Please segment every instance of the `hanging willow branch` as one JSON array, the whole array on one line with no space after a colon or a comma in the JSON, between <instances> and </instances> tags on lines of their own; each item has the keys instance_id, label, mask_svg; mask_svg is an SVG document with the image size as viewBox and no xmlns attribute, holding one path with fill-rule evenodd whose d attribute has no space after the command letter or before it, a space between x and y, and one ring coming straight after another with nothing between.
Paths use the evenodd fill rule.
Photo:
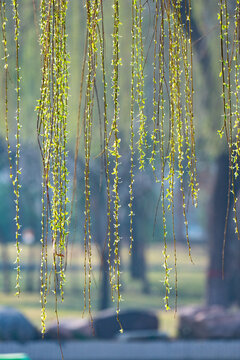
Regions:
<instances>
[{"instance_id":1,"label":"hanging willow branch","mask_svg":"<svg viewBox=\"0 0 240 360\"><path fill-rule=\"evenodd\" d=\"M94 87L96 76L97 58L96 54L98 41L97 30L98 18L100 10L100 2L98 1L86 0L87 22L87 58L88 56L87 65L86 92L84 121L85 161L85 169L84 173L85 179L85 211L84 234L84 251L85 255L84 260L84 270L85 274L84 287L84 310L86 309L87 303L86 291L88 291L88 303L89 313L91 317L91 289L92 255L91 217L90 210L90 164L91 150L92 130L93 120L94 98ZM88 279L88 287L87 284L87 277ZM88 263L88 269L86 268Z\"/></svg>"},{"instance_id":2,"label":"hanging willow branch","mask_svg":"<svg viewBox=\"0 0 240 360\"><path fill-rule=\"evenodd\" d=\"M145 169L147 155L155 177L160 186L160 195L162 215L165 295L165 307L169 309L169 299L170 287L168 257L167 212L169 211L172 221L174 249L176 300L177 298L177 260L175 228L175 184L178 178L182 199L182 208L190 259L191 253L188 230L186 193L191 192L192 204L197 205L198 186L196 172L195 135L193 120L193 64L191 26L191 0L157 0L153 2L154 12L153 39L153 98L152 121L148 121L146 114L145 74L144 33L144 5L147 3L142 0L131 0L131 7L131 86L130 127L130 181L129 192L130 238L130 254L133 246L134 157L137 153L139 170ZM106 67L106 53L104 19L104 0L85 0L86 22L86 37L83 68L81 79L74 176L73 198L76 186L76 164L79 146L81 109L82 99L84 99L84 109L82 117L85 161L84 178L84 310L88 309L91 318L92 250L90 166L91 162L96 97L98 112L103 108L103 143L101 147L105 171L107 202L107 222L106 241L108 249L109 274L113 300L117 302L116 309L118 321L121 297L120 264L120 222L119 218L120 200L119 190L120 184L120 87L119 75L121 63L120 40L120 10L122 1L113 0L112 60L111 67ZM40 36L42 76L40 97L37 108L37 123L38 141L41 153L43 173L42 181L41 292L42 314L42 333L45 329L47 295L49 286L48 257L48 242L51 241L56 306L55 310L57 315L57 294L59 290L62 301L64 294L63 286L65 281L66 249L69 220L67 208L68 204L67 189L68 184L67 157L68 69L69 58L67 47L66 21L68 0L40 0ZM18 4L16 0L12 0L15 28L17 93L16 175L13 182L16 199L17 287L19 293L19 209L18 202L19 198L20 106L19 27ZM238 80L239 70L236 59L230 56L228 41L228 14L225 0L221 0L221 15L223 76L227 84L231 81L230 70L232 61L236 62L235 71L236 85ZM237 172L237 162L231 155L239 153L239 119L236 114L236 125L232 124L231 115L229 120L228 109L232 107L230 85L226 85L224 79L225 119L225 127L229 141L229 147L233 166ZM11 177L13 172L8 135L8 56L6 32L6 0L0 0L4 51L5 83L5 119ZM239 47L239 0L235 20L235 49ZM112 96L111 101L113 114L110 122L108 96L110 92ZM237 142L233 144L232 127L237 128ZM97 85L100 78L102 89L102 104ZM111 86L107 86L107 78L111 78ZM238 92L235 101L238 107ZM234 55L239 56L235 50Z\"/></svg>"},{"instance_id":3,"label":"hanging willow branch","mask_svg":"<svg viewBox=\"0 0 240 360\"><path fill-rule=\"evenodd\" d=\"M133 0L132 9L132 31L133 37L132 52L133 74L133 81L135 80L136 101L137 105L138 111L137 117L139 122L139 139L137 143L138 147L139 155L139 168L144 170L145 154L145 149L147 146L146 140L147 136L146 127L146 117L144 114L145 103L144 94L144 60L143 37L143 17L142 13L143 11L142 4L142 0Z\"/></svg>"},{"instance_id":4,"label":"hanging willow branch","mask_svg":"<svg viewBox=\"0 0 240 360\"><path fill-rule=\"evenodd\" d=\"M161 163L160 185L161 183L160 198L162 207L164 251L165 287L166 287L165 302L166 308L169 309L169 297L170 289L169 276L170 270L168 263L166 220L166 210L171 211L174 247L176 301L177 299L177 260L175 226L174 193L174 187L177 177L180 182L180 189L182 196L182 204L186 235L189 251L189 256L192 262L188 230L188 225L186 209L186 197L184 187L185 180L184 169L184 161L187 161L187 168L188 186L190 190L193 204L197 206L198 185L196 175L195 132L193 122L193 86L191 24L191 1L186 2L181 0L169 1L162 0L155 3L154 38L153 88L153 118L152 149L150 163L157 179L155 163L158 155ZM182 13L187 19L184 25ZM166 200L168 204L166 209L165 204Z\"/></svg>"},{"instance_id":5,"label":"hanging willow branch","mask_svg":"<svg viewBox=\"0 0 240 360\"><path fill-rule=\"evenodd\" d=\"M119 304L121 299L120 292L120 264L119 243L120 239L119 230L119 209L120 205L119 192L119 162L120 156L119 152L120 140L118 132L119 112L119 67L121 63L119 55L119 6L118 1L114 2L113 10L114 14L113 39L113 52L112 65L113 69L112 78L112 93L114 113L113 119L110 125L109 121L107 95L108 90L106 78L106 70L105 59L106 55L105 44L104 11L104 6L102 0L97 1L93 0L86 0L87 29L87 41L86 45L87 67L86 83L85 108L83 117L84 121L84 134L85 168L84 172L85 182L85 207L84 212L85 216L84 229L84 312L88 306L90 318L91 316L92 250L91 216L90 166L91 154L92 133L94 117L95 95L97 91L97 76L98 52L100 52L101 73L103 88L103 115L104 119L103 130L103 141L102 150L100 155L104 155L104 164L106 180L107 206L107 231L106 242L108 247L109 279L111 287L113 302L116 294L117 302L117 318L119 311ZM114 240L112 241L111 223L114 227ZM112 163L113 169L112 174L110 174L110 163ZM111 175L113 175L113 184L111 184ZM99 111L99 100L96 95ZM113 203L113 216L112 213L112 205Z\"/></svg>"},{"instance_id":6,"label":"hanging willow branch","mask_svg":"<svg viewBox=\"0 0 240 360\"><path fill-rule=\"evenodd\" d=\"M48 240L50 236L52 247L54 278L54 291L56 298L56 314L57 312L57 291L60 290L62 301L63 299L63 285L65 280L64 265L65 255L66 249L65 245L68 232L67 191L67 175L66 160L67 156L66 143L67 132L66 131L68 87L68 55L66 47L66 14L68 1L63 0L41 1L41 34L40 38L42 61L42 74L41 97L37 106L38 114L38 139L41 151L43 168L43 180L42 185L43 189L42 208L42 228L41 283L42 323L42 331L44 334L45 329L47 293L48 285Z\"/></svg>"},{"instance_id":7,"label":"hanging willow branch","mask_svg":"<svg viewBox=\"0 0 240 360\"><path fill-rule=\"evenodd\" d=\"M110 178L110 173L109 166L110 168L109 151L109 141L110 139L108 135L108 127L109 123L108 118L107 87L106 77L105 60L105 34L104 19L103 0L100 1L101 13L101 30L99 29L100 50L101 58L102 77L103 87L103 97L104 119L104 164L106 181L107 203L107 241L108 253L109 275L109 279L111 288L112 298L113 301L113 292L114 288L113 279L112 256L111 228L112 219L111 212L111 205L112 201L111 197Z\"/></svg>"},{"instance_id":8,"label":"hanging willow branch","mask_svg":"<svg viewBox=\"0 0 240 360\"><path fill-rule=\"evenodd\" d=\"M13 12L13 18L15 22L15 38L14 36L16 51L16 91L17 95L16 118L16 162L15 160L16 166L16 175L14 181L13 179L14 192L16 199L15 201L16 205L16 218L15 216L16 224L16 240L17 256L16 260L17 268L17 274L16 281L17 295L21 294L20 293L20 247L19 240L20 232L19 234L20 229L19 220L19 198L20 194L19 193L20 189L19 178L21 171L19 167L20 155L20 131L21 127L20 122L20 77L19 54L19 25L20 21L19 19L18 4L18 0L12 0Z\"/></svg>"},{"instance_id":9,"label":"hanging willow branch","mask_svg":"<svg viewBox=\"0 0 240 360\"><path fill-rule=\"evenodd\" d=\"M119 181L120 183L119 174L120 157L119 150L121 138L120 140L119 135L119 124L118 126L119 118L119 109L120 111L119 102L119 67L121 64L119 44L119 27L120 23L119 14L119 0L114 0L114 4L113 7L114 11L113 46L113 58L112 62L113 68L112 82L114 109L114 116L112 124L112 127L114 139L111 152L115 162L113 171L114 179L113 190L114 216L114 255L115 253L113 273L115 278L115 288L117 295L117 319L120 325L122 332L122 328L118 317L120 309L120 303L121 299L120 290L120 256L119 247L120 243L119 226L119 210L120 206L119 189Z\"/></svg>"},{"instance_id":10,"label":"hanging willow branch","mask_svg":"<svg viewBox=\"0 0 240 360\"><path fill-rule=\"evenodd\" d=\"M240 67L239 63L240 43L240 1L236 0L235 7L234 16L230 15L228 0L221 0L219 5L220 9L219 13L220 31L221 66L221 71L219 75L222 79L222 92L224 119L223 126L219 133L221 137L225 133L228 145L229 161L229 178L228 201L228 207L226 216L224 238L224 242L222 255L223 259L223 275L224 273L224 252L226 239L228 218L229 217L230 195L232 193L233 201L233 218L235 225L235 231L239 240L240 238L237 210L237 195L235 192L235 184L239 174L239 157L240 153L239 132L239 85Z\"/></svg>"},{"instance_id":11,"label":"hanging willow branch","mask_svg":"<svg viewBox=\"0 0 240 360\"><path fill-rule=\"evenodd\" d=\"M9 74L8 61L8 55L9 57L8 49L7 34L6 27L8 20L6 13L6 1L2 0L0 3L0 9L2 29L2 34L4 51L4 55L5 87L5 127L8 156L10 172L10 177L12 181L15 198L16 214L15 218L16 228L16 244L17 254L15 263L17 272L16 279L16 295L20 295L20 252L21 252L19 240L20 234L19 203L20 191L20 187L21 187L19 179L21 172L19 164L20 160L20 132L21 128L20 119L20 79L19 52L19 33L20 23L18 5L18 0L12 0L12 4L14 27L14 35L16 59L16 64L15 68L16 74L16 132L15 136L16 140L16 145L15 164L13 168L11 149L9 139L8 110L8 78Z\"/></svg>"}]
</instances>

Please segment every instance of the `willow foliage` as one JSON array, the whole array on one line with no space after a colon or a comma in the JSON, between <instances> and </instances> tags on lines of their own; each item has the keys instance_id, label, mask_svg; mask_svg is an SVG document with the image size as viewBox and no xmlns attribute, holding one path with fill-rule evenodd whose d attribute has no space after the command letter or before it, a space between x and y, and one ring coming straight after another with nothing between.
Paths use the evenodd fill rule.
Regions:
<instances>
[{"instance_id":1,"label":"willow foliage","mask_svg":"<svg viewBox=\"0 0 240 360\"><path fill-rule=\"evenodd\" d=\"M166 212L171 211L174 245L176 301L177 299L177 268L176 237L175 232L174 187L176 176L179 180L182 197L182 205L186 236L189 250L189 256L191 260L191 250L188 232L187 207L186 195L184 173L184 162L187 162L186 173L187 181L193 204L197 207L198 186L196 172L195 133L193 121L193 72L191 22L191 1L185 2L179 0L171 2L155 1L154 44L153 87L153 120L152 147L150 162L157 181L161 183L160 196L162 207L163 226L165 282L166 291L165 300L165 307L169 308L169 296L170 288L167 243ZM161 173L157 176L155 163L158 158L161 164ZM183 23L183 13L186 20Z\"/></svg>"},{"instance_id":2,"label":"willow foliage","mask_svg":"<svg viewBox=\"0 0 240 360\"><path fill-rule=\"evenodd\" d=\"M138 159L138 167L143 171L148 162L151 166L156 180L159 184L163 234L163 251L165 274L164 281L166 290L165 305L169 309L169 294L170 290L168 257L167 212L171 213L175 254L175 287L177 293L177 261L175 227L175 197L174 184L178 178L182 197L182 208L190 259L191 251L188 233L187 206L187 197L190 192L193 204L197 206L198 185L196 170L195 137L193 107L193 57L191 27L191 0L155 0L151 2L142 0L131 0L131 67L130 92L131 104L129 117L130 149L129 217L130 221L130 254L133 246L134 158ZM107 210L107 225L106 242L108 249L109 274L113 300L116 300L117 317L120 310L121 293L120 264L120 245L121 241L119 211L121 204L119 193L120 178L121 154L121 141L119 129L120 115L120 87L119 70L121 66L120 30L122 25L120 21L121 1L112 0L112 45L111 54L107 53L104 23L105 5L104 0L83 0L86 22L86 34L80 90L75 162L74 193L76 186L76 163L78 155L80 137L83 133L85 166L84 173L84 196L85 200L84 217L84 309L88 309L91 317L92 254L91 209L91 176L90 165L92 157L92 144L94 140L93 126L99 109L103 109L103 125L101 130L102 150L99 155L103 158L106 186ZM66 20L68 4L68 0L41 0L39 8L40 26L41 72L41 90L37 108L37 132L42 161L42 223L41 282L42 328L45 332L46 308L49 283L48 262L48 240L51 239L51 250L53 262L54 286L57 314L57 290L63 300L69 218L68 209L67 131L69 60L67 45ZM224 127L228 137L231 162L230 168L234 177L238 176L239 134L239 100L238 95L239 83L239 2L238 0L234 22L235 29L233 50L231 52L228 34L230 27L226 0L221 0L220 12L222 60L223 95L225 116ZM16 201L17 287L19 293L20 264L19 229L19 184L20 127L20 95L19 30L20 24L17 0L12 0L13 16L15 29L16 83L16 169L13 168L9 141L8 118L8 56L6 22L6 0L0 0L4 55L2 72L5 72L5 112L6 134L9 152L10 170ZM145 66L149 57L149 51L153 51L153 80L152 119L146 117ZM153 10L152 41L147 52L145 45L145 36L144 12L147 5ZM111 66L107 66L106 59L111 56ZM231 85L231 81L235 81L234 91ZM102 97L97 96L100 87ZM234 193L234 181L231 186ZM109 92L113 96L108 99Z\"/></svg>"},{"instance_id":3,"label":"willow foliage","mask_svg":"<svg viewBox=\"0 0 240 360\"><path fill-rule=\"evenodd\" d=\"M240 46L240 1L238 0L232 4L225 0L221 0L219 4L219 14L218 16L220 24L220 38L221 60L221 71L219 75L222 79L222 94L224 114L224 119L222 129L218 131L221 137L225 133L228 145L229 159L229 181L228 204L228 211L226 217L224 240L225 242L229 212L230 196L231 192L233 195L233 211L234 215L235 231L240 239L237 212L237 195L235 192L235 183L239 173L239 157L240 153L239 132L239 92L240 86L239 82L240 68L239 62ZM232 11L233 5L236 8ZM224 247L223 249L223 257L224 255Z\"/></svg>"},{"instance_id":4,"label":"willow foliage","mask_svg":"<svg viewBox=\"0 0 240 360\"><path fill-rule=\"evenodd\" d=\"M41 241L42 245L41 264L41 292L42 314L42 325L44 333L46 315L45 311L48 286L48 237L50 236L52 244L53 265L54 275L54 292L56 296L59 287L62 299L63 299L63 286L65 278L64 269L64 261L66 250L66 240L68 232L67 191L67 176L66 159L67 155L66 144L67 133L66 130L67 110L68 88L68 55L66 47L66 19L67 1L54 1L41 1L41 18L40 22L41 32L40 38L42 62L42 72L41 95L37 108L38 114L37 128L39 145L41 152L43 168L42 191L42 236ZM57 311L57 301L56 303L56 313Z\"/></svg>"},{"instance_id":5,"label":"willow foliage","mask_svg":"<svg viewBox=\"0 0 240 360\"><path fill-rule=\"evenodd\" d=\"M16 295L20 295L20 252L21 252L19 240L20 234L19 203L20 191L20 178L21 170L19 165L20 157L20 132L21 128L20 117L20 81L19 48L19 31L20 23L18 5L18 0L12 0L11 4L13 17L14 29L15 55L16 60L15 63L15 73L16 103L16 131L15 135L16 141L15 160L13 163L11 152L12 152L9 140L8 110L8 79L9 75L8 64L8 56L9 58L7 33L6 28L8 20L6 8L8 3L4 0L0 2L0 7L2 30L2 41L4 49L4 66L3 70L5 73L5 120L6 138L10 172L10 177L12 181L15 198L16 212L15 220L16 226L16 248L17 252L16 263L16 269L17 273L16 278Z\"/></svg>"}]
</instances>

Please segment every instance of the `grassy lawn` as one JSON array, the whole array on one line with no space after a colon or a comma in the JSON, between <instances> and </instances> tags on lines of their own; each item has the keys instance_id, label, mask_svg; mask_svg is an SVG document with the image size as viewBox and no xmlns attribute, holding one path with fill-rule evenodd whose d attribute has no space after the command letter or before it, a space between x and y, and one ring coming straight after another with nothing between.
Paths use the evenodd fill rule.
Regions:
<instances>
[{"instance_id":1,"label":"grassy lawn","mask_svg":"<svg viewBox=\"0 0 240 360\"><path fill-rule=\"evenodd\" d=\"M161 324L161 330L173 336L176 334L178 313L174 312L175 296L174 284L175 280L173 248L169 248L169 266L173 269L170 274L171 283L172 289L170 297L171 311L165 311L163 299L165 290L163 282L164 274L162 252L160 246L152 246L147 249L147 261L148 271L147 275L150 290L149 294L142 293L142 283L131 279L128 271L129 259L127 247L122 250L122 292L123 300L121 304L122 309L127 307L154 309L158 311L159 317ZM186 246L178 245L178 297L177 299L178 307L193 304L200 304L204 302L205 280L205 275L207 263L207 255L205 246L193 245L192 250L194 264L191 263L188 256L188 251ZM78 245L73 248L69 247L69 264L67 272L67 279L65 289L65 299L63 303L59 303L58 308L60 320L64 317L71 317L82 316L84 299L83 294L84 275L83 268L83 256L81 248ZM8 294L3 294L2 289L3 277L0 273L0 305L5 305L12 306L21 310L36 326L40 327L40 318L41 308L38 291L40 280L36 269L32 275L35 292L25 292L26 284L29 274L22 270L22 292L19 298L14 296L14 282L15 274L13 270L11 273L12 293ZM92 306L93 312L98 308L99 280L99 273L97 263L97 251L95 251L93 261L95 268L93 276L92 291ZM47 306L47 319L50 321L55 319L55 299L53 294L49 294ZM39 248L34 248L31 257L37 264L40 255ZM23 262L29 262L29 249L23 249ZM13 246L9 249L11 261L13 261L15 254ZM79 268L79 258L81 263Z\"/></svg>"}]
</instances>

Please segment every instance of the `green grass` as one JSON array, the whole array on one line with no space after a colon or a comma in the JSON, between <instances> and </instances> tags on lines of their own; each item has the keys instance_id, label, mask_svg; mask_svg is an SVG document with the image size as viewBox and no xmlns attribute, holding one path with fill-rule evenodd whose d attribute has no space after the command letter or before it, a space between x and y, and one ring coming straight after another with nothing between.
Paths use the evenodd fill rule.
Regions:
<instances>
[{"instance_id":1,"label":"green grass","mask_svg":"<svg viewBox=\"0 0 240 360\"><path fill-rule=\"evenodd\" d=\"M130 307L137 308L154 309L158 311L162 331L166 332L172 336L176 335L178 315L174 310L175 303L174 276L174 269L170 273L171 283L173 288L170 297L171 311L165 312L163 299L165 291L163 281L164 277L163 260L160 246L151 246L147 251L147 259L148 271L147 276L150 287L150 294L143 294L141 282L132 280L128 271L129 260L128 249L124 248L122 252L122 267L123 269L122 280L123 289L122 294L124 300L121 304L122 309ZM205 247L197 245L193 246L192 253L194 260L194 265L190 262L186 246L180 245L178 248L178 308L191 304L200 304L204 302L206 262L207 256ZM60 319L64 317L82 317L84 300L83 295L84 274L83 269L83 255L80 247L76 245L69 253L70 258L67 273L67 279L65 289L65 299L63 303L59 302L58 309ZM5 305L12 306L22 311L36 326L40 327L40 317L41 309L38 290L40 282L37 270L32 274L35 291L30 293L25 290L28 276L25 271L22 271L22 293L18 299L14 294L14 288L15 274L13 270L11 273L11 280L13 291L10 295L0 292L0 304ZM93 313L98 308L99 280L99 274L97 264L97 251L94 252L94 263L95 269L93 278L92 295L92 305ZM53 294L49 294L47 306L47 321L55 320L55 299ZM34 248L31 258L37 263L39 261L39 248ZM174 268L173 248L170 248L169 266ZM23 261L29 262L29 249L23 249ZM13 246L10 246L11 261L13 261L15 255ZM79 265L79 258L81 267L71 272L71 265ZM0 273L0 290L2 289L3 277Z\"/></svg>"}]
</instances>

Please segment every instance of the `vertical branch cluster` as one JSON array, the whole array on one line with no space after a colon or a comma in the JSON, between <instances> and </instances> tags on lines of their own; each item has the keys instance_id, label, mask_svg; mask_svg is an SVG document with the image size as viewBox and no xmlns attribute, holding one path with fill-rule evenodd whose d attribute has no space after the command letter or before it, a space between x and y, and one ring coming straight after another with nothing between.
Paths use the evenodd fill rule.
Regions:
<instances>
[{"instance_id":1,"label":"vertical branch cluster","mask_svg":"<svg viewBox=\"0 0 240 360\"><path fill-rule=\"evenodd\" d=\"M133 193L134 173L134 152L135 154L134 145L134 119L136 118L139 124L138 129L138 139L137 144L139 156L139 169L144 170L145 159L147 146L147 134L146 123L147 119L145 113L145 108L144 85L145 81L144 70L144 62L143 29L143 5L141 0L132 0L131 8L132 10L132 17L131 34L132 38L131 49L131 95L130 118L130 164L130 177L129 194L130 198L129 205L130 210L129 214L130 218L130 254L131 254L133 243L133 201L134 197Z\"/></svg>"},{"instance_id":2,"label":"vertical branch cluster","mask_svg":"<svg viewBox=\"0 0 240 360\"><path fill-rule=\"evenodd\" d=\"M139 155L139 169L144 169L145 157L145 148L147 148L146 117L144 113L145 104L144 91L144 59L143 36L143 8L141 0L132 0L132 54L133 78L132 80L135 86L135 100L137 107L137 116L139 123L139 138L137 143L138 147Z\"/></svg>"},{"instance_id":3,"label":"vertical branch cluster","mask_svg":"<svg viewBox=\"0 0 240 360\"><path fill-rule=\"evenodd\" d=\"M119 247L120 243L119 226L119 210L120 206L119 189L119 184L120 180L119 178L120 152L119 154L120 141L118 124L119 120L119 113L120 109L119 102L119 67L121 64L119 42L119 28L120 24L119 13L119 0L114 0L113 5L113 9L114 13L113 16L114 20L113 37L113 53L112 64L113 68L112 81L113 98L114 108L114 114L112 123L113 139L113 143L111 151L111 154L114 158L114 163L113 174L114 178L113 187L113 200L114 208L113 212L114 224L114 263L113 274L115 279L115 283L114 288L117 294L117 320L119 315L121 298L120 291L120 256Z\"/></svg>"},{"instance_id":4,"label":"vertical branch cluster","mask_svg":"<svg viewBox=\"0 0 240 360\"><path fill-rule=\"evenodd\" d=\"M182 198L182 205L186 237L189 249L189 255L191 260L191 251L188 233L188 225L186 207L185 183L187 178L193 204L197 206L198 185L196 175L195 134L193 119L193 90L192 67L191 15L191 1L176 0L172 1L158 0L155 5L154 36L153 92L153 117L152 149L150 163L156 178L156 157L159 156L161 167L160 182L161 186L160 197L162 208L164 250L165 286L166 290L165 299L165 307L169 309L169 297L170 289L169 276L170 270L168 263L166 217L166 209L171 212L174 247L175 277L176 302L177 300L177 260L175 226L174 189L176 178L179 179ZM187 161L187 176L184 175L185 166L183 161ZM184 13L186 20L184 25L183 18ZM164 206L167 200L167 208ZM166 116L169 111L169 118Z\"/></svg>"},{"instance_id":5,"label":"vertical branch cluster","mask_svg":"<svg viewBox=\"0 0 240 360\"><path fill-rule=\"evenodd\" d=\"M84 233L84 251L85 255L84 260L84 270L85 274L84 287L84 311L87 306L87 296L86 292L88 292L88 308L91 317L91 275L92 267L91 226L90 201L90 168L91 146L93 118L94 104L94 93L96 77L98 41L98 32L97 34L100 8L100 1L86 0L87 24L87 67L86 90L85 104L84 125L85 171L84 169L85 183L85 210Z\"/></svg>"},{"instance_id":6,"label":"vertical branch cluster","mask_svg":"<svg viewBox=\"0 0 240 360\"><path fill-rule=\"evenodd\" d=\"M17 270L16 282L17 294L21 293L20 292L20 250L21 252L19 241L20 232L19 215L19 200L20 192L19 194L20 188L19 177L21 173L21 170L19 166L20 158L20 131L21 127L20 120L20 77L19 54L19 27L20 23L18 7L18 0L12 0L13 11L13 15L15 31L15 35L14 40L15 40L16 56L16 94L17 98L16 105L16 162L15 160L16 168L16 173L14 181L13 179L14 195L15 193L16 213L15 217L16 225L16 240L17 256L16 260Z\"/></svg>"},{"instance_id":7,"label":"vertical branch cluster","mask_svg":"<svg viewBox=\"0 0 240 360\"><path fill-rule=\"evenodd\" d=\"M109 120L108 107L109 107L107 97L109 90L107 83L107 75L111 74L106 69L106 53L104 19L104 5L102 0L86 0L86 44L84 57L86 61L86 79L85 100L83 116L85 165L84 174L85 183L84 192L85 197L84 218L84 311L88 308L89 314L91 319L91 295L92 273L92 242L91 221L92 217L91 210L91 206L90 165L92 156L91 151L94 121L96 112L95 107L97 102L98 116L101 117L101 107L103 107L103 139L101 135L102 131L100 120L100 141L104 140L101 146L102 150L100 154L103 158L105 174L107 202L107 225L106 242L108 249L109 277L113 300L117 299L117 317L119 312L119 304L121 299L120 292L120 257L119 244L120 240L119 229L119 210L120 206L119 189L120 142L119 131L119 113L120 109L119 102L119 67L121 63L119 44L119 27L120 23L119 14L119 5L118 1L113 0L113 14L114 20L112 38L113 36L112 71L111 79L113 83L111 87L113 110L113 118L111 124ZM103 98L101 103L98 95L98 75L100 75ZM81 100L82 94L83 84L81 84L80 95ZM78 155L78 145L76 148L75 160ZM100 62L100 72L99 74L98 62ZM85 69L85 65L82 74L82 79ZM81 111L79 109L79 120Z\"/></svg>"},{"instance_id":8,"label":"vertical branch cluster","mask_svg":"<svg viewBox=\"0 0 240 360\"><path fill-rule=\"evenodd\" d=\"M191 0L154 0L153 55L153 113L152 118L153 130L150 136L147 131L144 88L145 84L144 65L143 6L147 3L142 0L131 0L132 16L131 73L130 144L130 179L129 194L130 228L130 254L133 244L134 157L137 150L140 171L144 169L149 149L146 138L151 137L151 149L149 161L156 179L160 184L160 196L162 213L165 294L165 305L168 310L170 289L167 240L167 210L172 220L174 247L176 300L177 298L177 259L175 230L174 187L177 178L180 183L183 213L190 259L191 253L188 231L186 190L190 191L193 204L197 205L198 184L196 177L195 134L193 120L193 66L191 24ZM109 71L106 67L106 55L103 0L85 0L86 18L86 38L80 90L74 175L73 198L76 185L76 165L79 147L81 108L83 98L84 108L82 117L85 161L84 178L84 311L87 307L91 318L92 255L91 212L91 187L90 170L96 97L99 119L103 108L103 128L100 120L100 138L106 181L107 207L107 230L106 241L108 249L109 274L113 300L117 302L117 318L119 322L120 300L120 222L119 218L120 202L119 192L120 182L120 137L119 133L120 103L119 70L121 65L120 48L120 13L121 1L113 0L112 63ZM52 246L55 302L57 315L57 292L59 291L63 301L64 291L66 250L69 219L67 208L68 203L67 190L68 183L67 158L68 67L69 59L67 49L66 18L68 0L41 0L40 5L40 39L42 66L41 92L37 107L37 121L38 141L42 158L43 175L42 180L41 292L42 314L42 330L44 334L45 329L47 294L49 285L48 258L48 240ZM220 20L221 24L222 65L225 120L224 124L229 142L229 149L231 156L231 171L236 177L238 172L239 138L238 94L239 84L239 67L238 63L239 39L239 0L236 8L234 50L231 56L228 34L229 20L226 0L221 0ZM16 173L14 177L8 133L8 56L6 32L6 0L0 0L4 56L5 78L5 112L6 134L11 175L16 199L17 287L19 293L20 268L19 263L19 205L20 103L19 32L18 0L12 0L15 29L17 94ZM231 63L234 62L236 89L235 95L236 111L236 120L234 124L232 120ZM111 91L113 116L110 123L107 96ZM103 101L98 96L98 79L100 79ZM236 143L233 142L233 130L237 128ZM138 133L134 132L134 122L136 118ZM107 77L111 78L111 86L107 85ZM232 180L232 192L235 184Z\"/></svg>"},{"instance_id":9,"label":"vertical branch cluster","mask_svg":"<svg viewBox=\"0 0 240 360\"><path fill-rule=\"evenodd\" d=\"M131 34L132 38L131 47L131 94L130 117L130 146L129 144L130 150L130 174L129 197L129 202L128 207L129 205L130 227L130 246L129 253L131 256L133 244L133 215L134 217L133 207L134 193L133 195L134 173L134 152L135 154L134 145L134 117L135 111L134 107L135 103L135 76L136 78L135 70L136 72L135 66L136 62L135 47L136 43L135 38L136 34L135 19L135 7L136 5L134 0L132 0L131 13L132 17Z\"/></svg>"},{"instance_id":10,"label":"vertical branch cluster","mask_svg":"<svg viewBox=\"0 0 240 360\"><path fill-rule=\"evenodd\" d=\"M177 272L176 267L177 261L175 229L174 186L177 178L179 179L182 198L183 214L190 259L191 251L188 233L186 186L191 194L193 205L197 205L198 185L196 175L195 132L193 121L193 98L191 16L191 2L179 0L172 1L162 0L156 0L155 5L154 27L153 98L153 131L151 135L152 147L150 162L156 179L161 185L160 198L162 206L164 251L165 285L166 289L165 304L169 309L169 296L170 290L167 240L167 210L171 213L173 231L175 267L175 287L177 296ZM119 67L121 63L119 43L119 1L113 0L113 14L114 22L113 33L112 84L111 88L113 100L113 120L109 125L107 96L108 90L106 79L105 55L105 36L102 1L87 1L86 3L87 19L87 68L84 120L85 156L85 210L84 241L85 255L84 308L91 307L90 297L91 285L91 254L90 173L91 145L94 113L94 96L97 86L97 57L99 51L101 62L101 74L103 90L103 108L104 124L103 149L101 153L104 157L107 199L107 240L109 255L109 263L110 281L112 292L112 299L117 298L117 315L119 314L120 294L120 259L119 246L120 242L119 225L119 210L120 206L119 189L120 180L119 175L120 156L119 117L120 108L119 99ZM136 117L139 123L137 145L139 156L139 167L143 170L147 146L147 139L144 90L143 16L143 6L141 0L132 0L131 85L130 130L130 184L129 188L130 228L130 254L133 246L133 194L134 172L135 142L134 122ZM157 157L162 165L158 181L156 166ZM113 247L111 240L111 223L113 223ZM111 184L110 168L112 163L113 184Z\"/></svg>"},{"instance_id":11,"label":"vertical branch cluster","mask_svg":"<svg viewBox=\"0 0 240 360\"><path fill-rule=\"evenodd\" d=\"M41 241L42 245L41 264L41 292L42 314L42 331L45 331L46 308L48 283L48 252L47 247L49 238L51 239L52 247L54 279L54 291L56 298L56 314L57 312L57 291L60 290L62 301L63 299L63 286L65 278L64 269L64 264L66 248L65 246L68 233L68 218L67 205L68 201L67 194L68 173L66 165L67 157L66 142L67 144L67 132L66 128L67 114L68 84L68 66L69 60L66 45L67 34L66 33L66 14L68 1L64 0L55 0L51 1L43 0L41 3L41 34L40 39L42 62L42 72L41 95L37 108L38 114L38 140L42 157L43 175L42 186L43 190L42 201L42 234Z\"/></svg>"},{"instance_id":12,"label":"vertical branch cluster","mask_svg":"<svg viewBox=\"0 0 240 360\"><path fill-rule=\"evenodd\" d=\"M113 278L112 255L111 227L112 220L111 209L112 198L111 195L110 169L109 171L110 164L109 149L109 143L111 136L112 131L108 136L108 126L109 124L108 115L107 88L105 60L106 53L105 48L105 35L104 18L104 14L103 1L101 0L100 1L101 16L102 20L101 25L101 29L99 28L100 51L101 61L102 76L103 90L103 106L104 110L103 114L104 118L104 142L103 146L104 150L104 163L106 183L107 203L107 238L108 256L109 274L109 278L112 296L113 300L113 295L114 285Z\"/></svg>"},{"instance_id":13,"label":"vertical branch cluster","mask_svg":"<svg viewBox=\"0 0 240 360\"><path fill-rule=\"evenodd\" d=\"M240 70L239 63L240 41L240 4L239 0L236 0L234 19L232 21L229 10L229 5L227 0L221 0L219 4L220 8L219 16L220 26L220 38L221 60L221 71L219 76L222 78L222 93L224 117L223 127L219 132L221 138L224 131L225 133L228 145L229 159L229 181L228 204L228 210L226 218L224 241L225 244L226 232L230 201L230 192L233 196L233 218L235 225L235 231L237 234L238 238L240 238L237 214L237 197L235 193L235 181L239 174L239 157L240 153L239 140L239 91L240 87L239 82ZM233 38L231 35L233 28Z\"/></svg>"},{"instance_id":14,"label":"vertical branch cluster","mask_svg":"<svg viewBox=\"0 0 240 360\"><path fill-rule=\"evenodd\" d=\"M19 54L19 34L20 24L18 4L18 0L12 0L12 4L14 27L14 36L16 60L15 64L16 78L16 131L15 135L16 141L15 164L13 165L12 161L11 148L9 140L8 110L8 77L9 73L8 62L8 55L9 57L8 49L7 34L6 27L8 20L6 12L6 1L2 0L0 3L0 9L2 33L4 53L3 61L4 59L5 85L5 127L10 173L10 177L12 181L15 198L16 214L15 218L16 228L16 247L17 251L16 262L16 268L17 272L16 279L16 295L20 295L20 254L21 250L19 241L20 233L19 205L20 189L21 185L19 179L21 173L20 164L20 132L21 128L20 117L20 83L21 77L20 77Z\"/></svg>"}]
</instances>

